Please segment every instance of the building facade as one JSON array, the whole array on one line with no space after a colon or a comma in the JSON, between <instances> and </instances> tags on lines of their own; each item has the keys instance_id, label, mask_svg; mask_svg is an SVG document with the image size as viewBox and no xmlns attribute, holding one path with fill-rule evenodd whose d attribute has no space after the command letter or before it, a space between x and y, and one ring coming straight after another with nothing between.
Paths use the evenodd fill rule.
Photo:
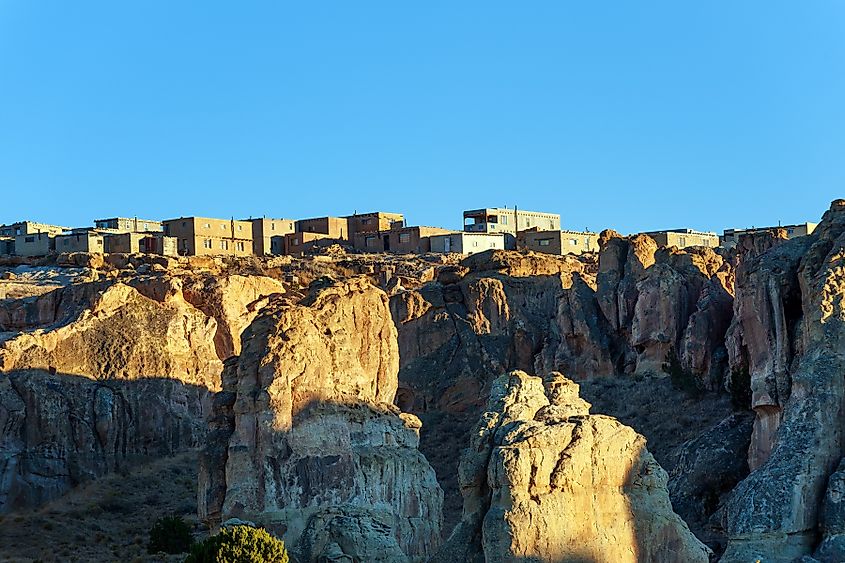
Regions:
<instances>
[{"instance_id":1,"label":"building facade","mask_svg":"<svg viewBox=\"0 0 845 563\"><path fill-rule=\"evenodd\" d=\"M344 217L319 217L295 221L295 232L300 233L309 233L322 234L334 239L345 240L350 240L349 220Z\"/></svg>"},{"instance_id":2,"label":"building facade","mask_svg":"<svg viewBox=\"0 0 845 563\"><path fill-rule=\"evenodd\" d=\"M505 244L508 249L516 249L516 236L519 231L532 229L543 230L560 230L560 215L551 213L539 212L505 208L483 208L463 212L463 228L464 232L481 233L501 233L505 235Z\"/></svg>"},{"instance_id":3,"label":"building facade","mask_svg":"<svg viewBox=\"0 0 845 563\"><path fill-rule=\"evenodd\" d=\"M182 217L163 221L164 234L177 239L178 254L183 255L195 256L206 255L241 256L253 255L252 222L234 220L194 217Z\"/></svg>"},{"instance_id":4,"label":"building facade","mask_svg":"<svg viewBox=\"0 0 845 563\"><path fill-rule=\"evenodd\" d=\"M487 233L473 233L463 232L429 236L431 252L444 253L448 253L471 254L492 249L505 249L505 235L501 233L499 234Z\"/></svg>"},{"instance_id":5,"label":"building facade","mask_svg":"<svg viewBox=\"0 0 845 563\"><path fill-rule=\"evenodd\" d=\"M344 242L342 240L323 233L307 232L297 232L284 235L284 254L298 256L309 250L319 247L324 247Z\"/></svg>"},{"instance_id":6,"label":"building facade","mask_svg":"<svg viewBox=\"0 0 845 563\"><path fill-rule=\"evenodd\" d=\"M404 226L404 215L399 213L379 212L370 212L370 213L350 215L346 217L351 238L357 233L374 233Z\"/></svg>"},{"instance_id":7,"label":"building facade","mask_svg":"<svg viewBox=\"0 0 845 563\"><path fill-rule=\"evenodd\" d=\"M105 253L105 242L103 234L92 230L88 231L61 235L55 237L55 251L59 253L72 253L76 252L97 253Z\"/></svg>"},{"instance_id":8,"label":"building facade","mask_svg":"<svg viewBox=\"0 0 845 563\"><path fill-rule=\"evenodd\" d=\"M250 219L252 227L253 250L255 254L260 256L268 254L280 254L284 251L274 252L272 241L273 237L282 237L287 234L295 232L295 225L296 221L292 219L276 219L260 218L258 219Z\"/></svg>"},{"instance_id":9,"label":"building facade","mask_svg":"<svg viewBox=\"0 0 845 563\"><path fill-rule=\"evenodd\" d=\"M790 239L811 234L817 226L817 223L806 222L808 223L788 225L773 227L769 227L742 229L725 229L719 243L726 248L735 248L742 237L762 232L776 232L781 229L788 240Z\"/></svg>"},{"instance_id":10,"label":"building facade","mask_svg":"<svg viewBox=\"0 0 845 563\"><path fill-rule=\"evenodd\" d=\"M15 241L14 237L6 236L0 236L0 255L11 255L15 254Z\"/></svg>"},{"instance_id":11,"label":"building facade","mask_svg":"<svg viewBox=\"0 0 845 563\"><path fill-rule=\"evenodd\" d=\"M24 221L0 226L0 236L13 237L21 235L28 235L40 233L50 233L54 235L61 234L69 229L65 227L29 221Z\"/></svg>"},{"instance_id":12,"label":"building facade","mask_svg":"<svg viewBox=\"0 0 845 563\"><path fill-rule=\"evenodd\" d=\"M124 253L129 254L140 253L157 254L167 256L174 256L178 255L178 245L177 238L165 236L163 233L142 233L129 232L121 233L109 234L105 236L105 244L106 252L111 253Z\"/></svg>"},{"instance_id":13,"label":"building facade","mask_svg":"<svg viewBox=\"0 0 845 563\"><path fill-rule=\"evenodd\" d=\"M699 246L714 248L719 246L719 237L716 233L697 231L690 229L672 229L674 230L655 231L643 233L655 240L659 246L664 247L674 246L680 248Z\"/></svg>"},{"instance_id":14,"label":"building facade","mask_svg":"<svg viewBox=\"0 0 845 563\"><path fill-rule=\"evenodd\" d=\"M552 230L548 231L536 230L528 230L520 232L517 236L517 248L521 250L527 250L555 255L580 254L587 252L598 252L599 248L598 239L598 233L563 230Z\"/></svg>"},{"instance_id":15,"label":"building facade","mask_svg":"<svg viewBox=\"0 0 845 563\"><path fill-rule=\"evenodd\" d=\"M114 218L94 220L96 229L102 229L120 233L128 233L163 232L164 228L161 221L134 218L116 217Z\"/></svg>"},{"instance_id":16,"label":"building facade","mask_svg":"<svg viewBox=\"0 0 845 563\"><path fill-rule=\"evenodd\" d=\"M354 233L353 244L357 250L374 253L389 252L404 254L424 253L431 252L430 236L453 233L455 231L435 227L421 226L399 227L395 223L393 229L373 233L365 232Z\"/></svg>"},{"instance_id":17,"label":"building facade","mask_svg":"<svg viewBox=\"0 0 845 563\"><path fill-rule=\"evenodd\" d=\"M55 251L55 233L45 232L35 232L28 234L18 235L14 237L14 246L15 254L19 256L44 256Z\"/></svg>"}]
</instances>

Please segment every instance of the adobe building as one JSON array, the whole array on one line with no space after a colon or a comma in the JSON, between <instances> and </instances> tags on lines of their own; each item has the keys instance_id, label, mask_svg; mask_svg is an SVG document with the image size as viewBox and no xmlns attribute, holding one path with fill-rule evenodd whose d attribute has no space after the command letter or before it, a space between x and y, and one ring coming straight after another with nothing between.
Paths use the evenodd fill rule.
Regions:
<instances>
[{"instance_id":1,"label":"adobe building","mask_svg":"<svg viewBox=\"0 0 845 563\"><path fill-rule=\"evenodd\" d=\"M44 231L14 236L14 246L15 254L19 256L45 256L55 251L55 233Z\"/></svg>"},{"instance_id":2,"label":"adobe building","mask_svg":"<svg viewBox=\"0 0 845 563\"><path fill-rule=\"evenodd\" d=\"M248 256L253 254L252 226L251 222L234 220L194 217L182 217L163 221L164 235L176 238L179 255L198 256L202 255L209 256L217 255L230 256Z\"/></svg>"},{"instance_id":3,"label":"adobe building","mask_svg":"<svg viewBox=\"0 0 845 563\"><path fill-rule=\"evenodd\" d=\"M91 230L89 231L79 232L61 235L55 237L55 251L59 253L72 253L76 252L97 253L105 253L105 244L103 234Z\"/></svg>"},{"instance_id":4,"label":"adobe building","mask_svg":"<svg viewBox=\"0 0 845 563\"><path fill-rule=\"evenodd\" d=\"M587 252L599 252L598 233L564 230L528 230L517 233L517 250L527 250L544 253L558 255L574 254L578 255Z\"/></svg>"},{"instance_id":5,"label":"adobe building","mask_svg":"<svg viewBox=\"0 0 845 563\"><path fill-rule=\"evenodd\" d=\"M273 237L282 237L287 234L295 232L295 225L296 221L292 219L284 219L260 218L258 219L249 219L252 225L253 250L255 254L260 256L268 254L282 254L284 251L279 249L278 242L276 247L279 252L274 252L272 241Z\"/></svg>"},{"instance_id":6,"label":"adobe building","mask_svg":"<svg viewBox=\"0 0 845 563\"><path fill-rule=\"evenodd\" d=\"M4 236L0 236L0 255L14 255L15 243L14 237Z\"/></svg>"},{"instance_id":7,"label":"adobe building","mask_svg":"<svg viewBox=\"0 0 845 563\"><path fill-rule=\"evenodd\" d=\"M787 239L790 239L811 234L817 226L817 223L806 222L808 223L788 225L773 227L769 227L742 229L725 229L720 240L721 247L730 248L734 248L743 237L754 234L764 232L776 232L781 230Z\"/></svg>"},{"instance_id":8,"label":"adobe building","mask_svg":"<svg viewBox=\"0 0 845 563\"><path fill-rule=\"evenodd\" d=\"M374 233L404 226L404 215L399 213L379 212L372 212L361 214L354 214L346 217L351 238L357 233Z\"/></svg>"},{"instance_id":9,"label":"adobe building","mask_svg":"<svg viewBox=\"0 0 845 563\"><path fill-rule=\"evenodd\" d=\"M343 243L342 240L327 234L311 232L297 232L284 235L284 254L296 256L302 255L305 252L314 248L331 246L333 244Z\"/></svg>"},{"instance_id":10,"label":"adobe building","mask_svg":"<svg viewBox=\"0 0 845 563\"><path fill-rule=\"evenodd\" d=\"M299 220L295 224L295 232L300 233L312 233L325 235L330 238L341 240L350 240L349 220L345 217L319 217Z\"/></svg>"},{"instance_id":11,"label":"adobe building","mask_svg":"<svg viewBox=\"0 0 845 563\"><path fill-rule=\"evenodd\" d=\"M714 248L719 246L719 238L717 234L712 232L705 232L688 229L673 229L671 230L656 231L641 233L647 235L656 241L659 246L664 247L674 246L680 248L699 246Z\"/></svg>"},{"instance_id":12,"label":"adobe building","mask_svg":"<svg viewBox=\"0 0 845 563\"><path fill-rule=\"evenodd\" d=\"M551 213L539 212L505 208L483 208L463 212L463 231L477 233L504 233L507 249L516 249L516 235L519 231L531 229L546 230L560 230L560 215Z\"/></svg>"},{"instance_id":13,"label":"adobe building","mask_svg":"<svg viewBox=\"0 0 845 563\"><path fill-rule=\"evenodd\" d=\"M431 252L444 253L458 253L467 255L492 249L505 249L505 235L502 233L497 234L489 233L475 233L462 232L438 235L434 235L429 238Z\"/></svg>"},{"instance_id":14,"label":"adobe building","mask_svg":"<svg viewBox=\"0 0 845 563\"><path fill-rule=\"evenodd\" d=\"M0 226L0 236L13 237L24 235L28 235L40 233L49 233L55 235L61 234L69 229L65 227L29 221L24 221Z\"/></svg>"},{"instance_id":15,"label":"adobe building","mask_svg":"<svg viewBox=\"0 0 845 563\"><path fill-rule=\"evenodd\" d=\"M353 237L354 247L358 250L371 253L392 252L403 254L424 253L431 252L430 236L453 233L456 231L436 227L420 226L403 227L400 223L394 223L394 227L390 230L373 233L355 233Z\"/></svg>"},{"instance_id":16,"label":"adobe building","mask_svg":"<svg viewBox=\"0 0 845 563\"><path fill-rule=\"evenodd\" d=\"M153 220L119 217L105 219L99 219L94 222L97 229L107 230L118 233L134 233L157 232L163 232L164 228L162 222Z\"/></svg>"},{"instance_id":17,"label":"adobe building","mask_svg":"<svg viewBox=\"0 0 845 563\"><path fill-rule=\"evenodd\" d=\"M105 236L105 244L106 252L111 253L124 253L129 254L140 253L157 254L167 256L178 256L178 245L176 237L170 237L166 236L162 233L144 233L129 232L121 233L109 234Z\"/></svg>"}]
</instances>

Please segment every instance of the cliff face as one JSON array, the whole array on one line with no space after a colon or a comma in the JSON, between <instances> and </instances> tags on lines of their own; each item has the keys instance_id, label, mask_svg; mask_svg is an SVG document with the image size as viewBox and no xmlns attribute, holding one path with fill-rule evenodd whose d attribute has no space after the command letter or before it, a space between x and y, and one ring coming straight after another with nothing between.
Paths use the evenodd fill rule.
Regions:
<instances>
[{"instance_id":1,"label":"cliff face","mask_svg":"<svg viewBox=\"0 0 845 563\"><path fill-rule=\"evenodd\" d=\"M814 548L826 486L838 491L840 478L828 480L843 456L843 402L845 398L845 311L842 298L845 285L845 200L836 200L812 235L787 241L742 262L737 277L736 313L728 340L734 374L749 373L756 418L748 460L755 470L735 489L722 517L731 541L722 561L743 561L756 558L768 561L787 561L810 553ZM825 553L835 552L838 530L834 517L830 537L819 556L830 562Z\"/></svg>"},{"instance_id":2,"label":"cliff face","mask_svg":"<svg viewBox=\"0 0 845 563\"><path fill-rule=\"evenodd\" d=\"M500 561L601 561L708 562L709 550L696 539L672 509L666 487L667 476L645 448L645 439L610 417L589 414L590 405L579 397L577 385L556 372L542 379L516 371L494 381L487 409L474 429L471 444L462 456L459 473L465 509L460 523L433 562Z\"/></svg>"},{"instance_id":3,"label":"cliff face","mask_svg":"<svg viewBox=\"0 0 845 563\"><path fill-rule=\"evenodd\" d=\"M391 404L397 389L398 347L385 293L359 278L344 282L324 284L299 303L279 299L266 308L244 333L242 355L227 362L222 391L216 398L209 441L202 457L200 476L200 515L214 523L234 516L255 521L283 535L290 549L304 562L340 555L368 561L418 560L439 544L442 494L430 465L417 449L420 421L412 415L402 414Z\"/></svg>"},{"instance_id":4,"label":"cliff face","mask_svg":"<svg viewBox=\"0 0 845 563\"><path fill-rule=\"evenodd\" d=\"M256 305L267 300L261 294L281 291L277 281L259 277L248 282L223 276L210 288L207 276L200 274L172 275L164 271L157 275L133 274L116 279L81 279L36 295L0 301L0 383L3 387L0 426L0 512L36 505L60 495L78 483L139 461L198 447L206 431L202 420L212 391L220 387L219 334L237 334L257 314ZM183 285L207 287L206 291L190 293L196 307L185 299Z\"/></svg>"},{"instance_id":5,"label":"cliff face","mask_svg":"<svg viewBox=\"0 0 845 563\"><path fill-rule=\"evenodd\" d=\"M728 367L724 339L732 313L733 272L731 264L711 249L659 250L651 237L624 238L609 231L602 234L599 257L564 258L499 251L481 253L465 259L460 266L441 267L435 281L412 291L400 291L391 297L391 310L399 332L400 362L398 405L422 417L422 450L438 471L440 482L449 493L456 491L456 459L452 452L463 446L489 391L493 375L517 369L536 374L560 371L578 380L595 377L664 374L664 366L675 357L676 371L703 389L720 390ZM447 496L447 517L460 510L452 493Z\"/></svg>"}]
</instances>

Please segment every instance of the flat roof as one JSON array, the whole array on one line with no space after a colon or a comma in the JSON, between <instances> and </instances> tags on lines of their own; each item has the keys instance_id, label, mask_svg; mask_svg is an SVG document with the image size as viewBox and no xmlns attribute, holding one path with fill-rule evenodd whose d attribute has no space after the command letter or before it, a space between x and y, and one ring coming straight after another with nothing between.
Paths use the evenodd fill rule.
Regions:
<instances>
[{"instance_id":1,"label":"flat roof","mask_svg":"<svg viewBox=\"0 0 845 563\"><path fill-rule=\"evenodd\" d=\"M491 212L501 213L503 212L525 214L544 215L556 216L559 217L560 213L546 212L541 212L521 209L505 208L498 208L494 207L492 208L482 208L470 210L466 210L463 212L465 216L469 214L475 214Z\"/></svg>"}]
</instances>

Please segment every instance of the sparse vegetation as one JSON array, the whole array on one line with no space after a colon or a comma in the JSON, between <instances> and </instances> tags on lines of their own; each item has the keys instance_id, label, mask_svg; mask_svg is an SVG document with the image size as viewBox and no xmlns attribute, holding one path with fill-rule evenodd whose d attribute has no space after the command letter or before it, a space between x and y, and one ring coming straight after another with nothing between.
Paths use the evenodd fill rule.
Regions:
<instances>
[{"instance_id":1,"label":"sparse vegetation","mask_svg":"<svg viewBox=\"0 0 845 563\"><path fill-rule=\"evenodd\" d=\"M666 356L665 361L662 367L663 371L669 374L671 382L675 388L684 392L692 397L696 397L700 396L702 392L693 374L684 368L674 349L670 349Z\"/></svg>"},{"instance_id":2,"label":"sparse vegetation","mask_svg":"<svg viewBox=\"0 0 845 563\"><path fill-rule=\"evenodd\" d=\"M735 409L740 410L748 410L751 408L752 398L750 379L750 374L747 367L743 367L737 370L732 370L729 385L730 394L732 403Z\"/></svg>"},{"instance_id":3,"label":"sparse vegetation","mask_svg":"<svg viewBox=\"0 0 845 563\"><path fill-rule=\"evenodd\" d=\"M163 552L171 554L182 553L189 551L193 540L190 526L186 523L184 519L178 516L167 516L157 519L150 531L150 540L148 546L148 553L154 553Z\"/></svg>"},{"instance_id":4,"label":"sparse vegetation","mask_svg":"<svg viewBox=\"0 0 845 563\"><path fill-rule=\"evenodd\" d=\"M235 526L222 529L219 534L210 537L203 541L194 545L184 563L288 563L289 559L283 542L270 535L266 530L247 526Z\"/></svg>"}]
</instances>

